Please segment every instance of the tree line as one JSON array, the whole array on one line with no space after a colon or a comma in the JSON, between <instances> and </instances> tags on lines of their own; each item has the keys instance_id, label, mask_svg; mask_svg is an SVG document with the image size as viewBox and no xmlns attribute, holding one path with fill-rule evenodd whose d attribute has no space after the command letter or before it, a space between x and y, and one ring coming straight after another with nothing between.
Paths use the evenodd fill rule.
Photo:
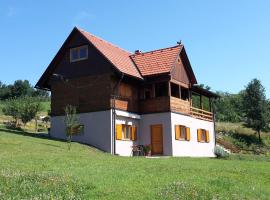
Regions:
<instances>
[{"instance_id":1,"label":"tree line","mask_svg":"<svg viewBox=\"0 0 270 200\"><path fill-rule=\"evenodd\" d=\"M261 131L270 131L270 101L266 98L265 89L264 87L258 79L252 79L245 87L245 89L236 94L225 93L223 92L218 92L219 97L214 103L214 107L216 115L216 120L226 122L244 122L244 125L248 127L253 129L258 135L260 140L260 135Z\"/></svg>"},{"instance_id":2,"label":"tree line","mask_svg":"<svg viewBox=\"0 0 270 200\"><path fill-rule=\"evenodd\" d=\"M5 100L14 98L27 97L37 97L42 98L45 100L49 100L49 92L43 90L37 89L36 89L30 84L28 80L17 80L12 84L5 84L0 81L0 100Z\"/></svg>"}]
</instances>

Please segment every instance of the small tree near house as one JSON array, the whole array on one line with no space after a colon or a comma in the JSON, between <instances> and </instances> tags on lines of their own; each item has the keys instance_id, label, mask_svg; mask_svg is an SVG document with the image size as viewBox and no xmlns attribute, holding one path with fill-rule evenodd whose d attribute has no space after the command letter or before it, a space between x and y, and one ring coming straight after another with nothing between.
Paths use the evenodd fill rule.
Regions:
<instances>
[{"instance_id":1,"label":"small tree near house","mask_svg":"<svg viewBox=\"0 0 270 200\"><path fill-rule=\"evenodd\" d=\"M71 105L67 105L65 108L65 120L64 120L66 128L66 133L68 145L68 150L70 150L71 146L72 137L73 135L77 135L82 132L82 127L79 123L79 120L77 114L76 107Z\"/></svg>"},{"instance_id":2,"label":"small tree near house","mask_svg":"<svg viewBox=\"0 0 270 200\"><path fill-rule=\"evenodd\" d=\"M257 135L258 133L259 140L261 140L261 131L265 130L268 128L270 119L268 102L267 101L265 93L265 90L260 81L256 79L253 79L246 87L246 88L242 95L243 99L243 110L245 118L246 124L249 127L256 131Z\"/></svg>"},{"instance_id":3,"label":"small tree near house","mask_svg":"<svg viewBox=\"0 0 270 200\"><path fill-rule=\"evenodd\" d=\"M35 131L37 132L38 123L37 120L37 114L40 110L41 112L42 107L40 102L39 99L31 97L26 97L22 99L21 108L22 106L21 113L21 119L25 126L27 124L25 123L32 121L30 120L35 119Z\"/></svg>"},{"instance_id":4,"label":"small tree near house","mask_svg":"<svg viewBox=\"0 0 270 200\"><path fill-rule=\"evenodd\" d=\"M19 126L19 121L21 117L21 102L17 99L9 99L8 101L7 99L5 106L2 110L5 115L10 116L15 120L14 126L16 127L14 128L18 128Z\"/></svg>"}]
</instances>

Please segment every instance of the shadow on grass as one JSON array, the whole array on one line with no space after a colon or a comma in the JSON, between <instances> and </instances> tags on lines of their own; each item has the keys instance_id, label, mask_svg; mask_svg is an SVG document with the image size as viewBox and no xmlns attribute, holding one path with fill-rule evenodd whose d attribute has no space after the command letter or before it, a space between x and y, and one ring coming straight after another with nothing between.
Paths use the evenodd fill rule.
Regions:
<instances>
[{"instance_id":1,"label":"shadow on grass","mask_svg":"<svg viewBox=\"0 0 270 200\"><path fill-rule=\"evenodd\" d=\"M20 129L14 129L3 127L0 126L0 131L9 133L14 134L25 136L37 138L51 140L56 141L60 141L65 142L65 140L61 139L52 138L48 133L40 133L30 132L26 132Z\"/></svg>"},{"instance_id":2,"label":"shadow on grass","mask_svg":"<svg viewBox=\"0 0 270 200\"><path fill-rule=\"evenodd\" d=\"M240 141L241 142L245 143L248 147L249 146L253 144L258 145L264 145L264 144L262 140L258 140L260 139L255 135L248 135L235 132L232 135L231 133L231 137Z\"/></svg>"}]
</instances>

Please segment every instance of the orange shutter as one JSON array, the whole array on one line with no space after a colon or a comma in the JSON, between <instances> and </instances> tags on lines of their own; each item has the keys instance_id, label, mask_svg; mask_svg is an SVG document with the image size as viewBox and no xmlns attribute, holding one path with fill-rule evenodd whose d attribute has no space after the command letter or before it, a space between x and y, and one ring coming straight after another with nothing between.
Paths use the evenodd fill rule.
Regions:
<instances>
[{"instance_id":1,"label":"orange shutter","mask_svg":"<svg viewBox=\"0 0 270 200\"><path fill-rule=\"evenodd\" d=\"M210 131L206 130L206 141L208 144L210 140L209 137L209 132Z\"/></svg>"},{"instance_id":2,"label":"orange shutter","mask_svg":"<svg viewBox=\"0 0 270 200\"><path fill-rule=\"evenodd\" d=\"M201 129L197 129L197 141L200 142L201 140Z\"/></svg>"},{"instance_id":3,"label":"orange shutter","mask_svg":"<svg viewBox=\"0 0 270 200\"><path fill-rule=\"evenodd\" d=\"M132 130L131 139L132 141L136 141L137 139L137 127L136 126L132 126Z\"/></svg>"},{"instance_id":4,"label":"orange shutter","mask_svg":"<svg viewBox=\"0 0 270 200\"><path fill-rule=\"evenodd\" d=\"M117 124L116 127L116 139L118 140L122 140L122 124Z\"/></svg>"},{"instance_id":5,"label":"orange shutter","mask_svg":"<svg viewBox=\"0 0 270 200\"><path fill-rule=\"evenodd\" d=\"M189 141L190 141L190 128L188 127L186 127L186 140Z\"/></svg>"},{"instance_id":6,"label":"orange shutter","mask_svg":"<svg viewBox=\"0 0 270 200\"><path fill-rule=\"evenodd\" d=\"M178 140L180 139L180 126L179 125L175 125L175 139Z\"/></svg>"}]
</instances>

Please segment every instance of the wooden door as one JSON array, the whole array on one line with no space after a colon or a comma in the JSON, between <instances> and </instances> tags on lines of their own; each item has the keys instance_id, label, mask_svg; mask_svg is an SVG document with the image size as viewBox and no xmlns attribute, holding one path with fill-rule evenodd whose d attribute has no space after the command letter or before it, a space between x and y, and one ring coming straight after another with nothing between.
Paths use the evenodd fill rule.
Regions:
<instances>
[{"instance_id":1,"label":"wooden door","mask_svg":"<svg viewBox=\"0 0 270 200\"><path fill-rule=\"evenodd\" d=\"M163 140L162 125L158 124L160 125L151 125L151 151L153 155L155 155L159 154L159 155L163 154Z\"/></svg>"}]
</instances>

